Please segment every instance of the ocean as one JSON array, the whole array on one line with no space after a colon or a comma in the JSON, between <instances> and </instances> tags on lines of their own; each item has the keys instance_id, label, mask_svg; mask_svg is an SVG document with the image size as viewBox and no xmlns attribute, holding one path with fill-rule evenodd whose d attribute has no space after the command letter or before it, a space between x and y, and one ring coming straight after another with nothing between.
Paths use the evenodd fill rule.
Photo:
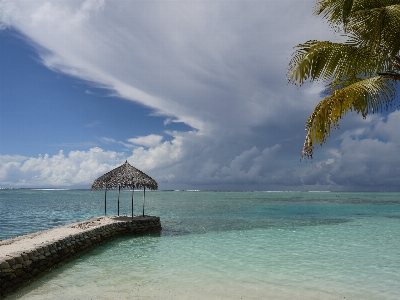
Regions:
<instances>
[{"instance_id":1,"label":"ocean","mask_svg":"<svg viewBox=\"0 0 400 300\"><path fill-rule=\"evenodd\" d=\"M268 192L146 191L145 214L160 216L163 228L160 233L118 238L101 246L55 270L8 298L11 299L301 299L400 299L400 193ZM104 214L104 192L85 190L0 190L0 239L6 239L87 219ZM120 214L131 214L131 191L122 191ZM108 191L107 196L107 214L117 214L117 191ZM142 191L135 191L134 214L141 214L143 195Z\"/></svg>"}]
</instances>

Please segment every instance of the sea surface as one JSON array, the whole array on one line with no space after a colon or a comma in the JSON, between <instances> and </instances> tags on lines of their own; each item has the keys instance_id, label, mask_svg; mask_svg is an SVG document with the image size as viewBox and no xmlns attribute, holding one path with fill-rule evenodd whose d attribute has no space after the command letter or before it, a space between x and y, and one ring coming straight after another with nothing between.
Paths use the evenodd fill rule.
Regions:
<instances>
[{"instance_id":1,"label":"sea surface","mask_svg":"<svg viewBox=\"0 0 400 300\"><path fill-rule=\"evenodd\" d=\"M119 238L101 246L48 274L8 299L301 299L400 299L400 193L269 192L146 191L145 214L160 216L163 228L161 233ZM104 214L104 192L85 190L0 190L0 239L5 239L83 220ZM117 214L117 191L108 191L107 196L107 214ZM121 214L131 214L131 191L124 191L121 195ZM135 191L134 214L142 214L143 192Z\"/></svg>"}]
</instances>

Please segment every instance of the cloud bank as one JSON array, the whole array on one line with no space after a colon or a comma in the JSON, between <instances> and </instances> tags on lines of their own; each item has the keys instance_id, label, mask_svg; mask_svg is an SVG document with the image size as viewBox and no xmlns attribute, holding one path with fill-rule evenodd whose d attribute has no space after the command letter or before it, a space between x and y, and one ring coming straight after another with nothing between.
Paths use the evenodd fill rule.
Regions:
<instances>
[{"instance_id":1,"label":"cloud bank","mask_svg":"<svg viewBox=\"0 0 400 300\"><path fill-rule=\"evenodd\" d=\"M164 117L166 123L183 122L193 129L186 132L165 132L168 140L156 133L141 137L129 136L121 142L110 136L104 137L102 146L79 151L32 157L4 154L0 155L0 185L4 187L89 187L96 177L127 160L158 180L161 188L242 189L266 189L396 190L400 185L400 159L396 156L400 146L400 139L396 125L399 121L399 112L395 111L384 117L373 116L365 121L349 116L339 134L335 133L325 146L318 149L314 161L305 164L299 162L305 121L320 97L321 86L316 84L297 89L286 82L286 69L294 46L310 39L336 39L321 20L310 15L315 1L134 1L76 0L44 1L0 0L0 29L13 28L21 32L36 49L44 65L53 70L87 81L90 86L106 88L113 95L151 108L155 115ZM120 143L120 152L107 150L107 143ZM88 127L96 127L101 121L88 122Z\"/></svg>"}]
</instances>

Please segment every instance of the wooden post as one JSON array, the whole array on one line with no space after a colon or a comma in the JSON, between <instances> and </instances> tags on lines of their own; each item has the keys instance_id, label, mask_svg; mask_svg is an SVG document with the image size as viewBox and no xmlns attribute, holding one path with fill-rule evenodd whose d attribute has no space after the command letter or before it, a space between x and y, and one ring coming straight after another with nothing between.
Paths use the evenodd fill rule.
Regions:
<instances>
[{"instance_id":1,"label":"wooden post","mask_svg":"<svg viewBox=\"0 0 400 300\"><path fill-rule=\"evenodd\" d=\"M132 187L132 220L133 218L133 192L135 189L136 188Z\"/></svg>"},{"instance_id":2,"label":"wooden post","mask_svg":"<svg viewBox=\"0 0 400 300\"><path fill-rule=\"evenodd\" d=\"M106 200L107 186L105 189L105 198L104 202L105 206L104 210L105 212L105 217L106 215Z\"/></svg>"},{"instance_id":3,"label":"wooden post","mask_svg":"<svg viewBox=\"0 0 400 300\"><path fill-rule=\"evenodd\" d=\"M120 186L117 187L119 187L118 198L118 215L119 217L120 205Z\"/></svg>"},{"instance_id":4,"label":"wooden post","mask_svg":"<svg viewBox=\"0 0 400 300\"><path fill-rule=\"evenodd\" d=\"M144 214L145 200L145 188L144 186L143 200L143 218L145 215Z\"/></svg>"}]
</instances>

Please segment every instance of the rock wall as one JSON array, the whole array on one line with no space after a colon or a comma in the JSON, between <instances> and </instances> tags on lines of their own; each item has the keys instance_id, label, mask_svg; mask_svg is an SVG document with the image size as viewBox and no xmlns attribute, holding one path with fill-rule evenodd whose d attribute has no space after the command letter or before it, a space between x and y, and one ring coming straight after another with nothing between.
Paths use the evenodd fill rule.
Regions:
<instances>
[{"instance_id":1,"label":"rock wall","mask_svg":"<svg viewBox=\"0 0 400 300\"><path fill-rule=\"evenodd\" d=\"M27 250L21 249L20 253L15 253L4 258L0 258L0 299L4 299L8 295L29 284L30 282L47 273L56 267L89 250L98 245L115 237L128 234L138 234L153 231L157 231L161 230L161 226L160 217L142 217L137 220L133 219L100 226L96 228L91 228L86 224L90 224L90 220L86 222L77 223L73 225L82 229L82 232L62 238L58 240L49 242L34 249Z\"/></svg>"}]
</instances>

